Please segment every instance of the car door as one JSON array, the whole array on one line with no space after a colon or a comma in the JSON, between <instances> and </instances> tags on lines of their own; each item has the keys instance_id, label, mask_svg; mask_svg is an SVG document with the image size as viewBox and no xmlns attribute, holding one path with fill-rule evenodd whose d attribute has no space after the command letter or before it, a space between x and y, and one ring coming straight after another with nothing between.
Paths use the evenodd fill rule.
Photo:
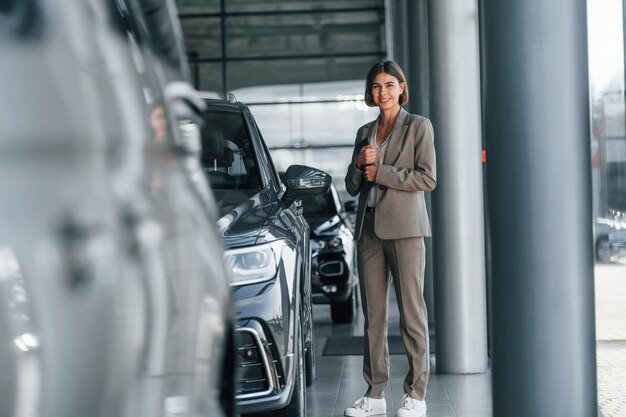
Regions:
<instances>
[{"instance_id":1,"label":"car door","mask_svg":"<svg viewBox=\"0 0 626 417\"><path fill-rule=\"evenodd\" d=\"M311 384L314 378L314 347L313 324L312 296L311 275L311 251L309 235L309 226L304 217L301 201L297 200L290 206L285 208L282 202L281 215L292 231L300 254L300 309L302 332L306 371L307 385ZM259 136L263 155L266 160L267 174L275 188L279 197L282 197L285 188L275 167L273 160L256 122L253 121L255 130Z\"/></svg>"}]
</instances>

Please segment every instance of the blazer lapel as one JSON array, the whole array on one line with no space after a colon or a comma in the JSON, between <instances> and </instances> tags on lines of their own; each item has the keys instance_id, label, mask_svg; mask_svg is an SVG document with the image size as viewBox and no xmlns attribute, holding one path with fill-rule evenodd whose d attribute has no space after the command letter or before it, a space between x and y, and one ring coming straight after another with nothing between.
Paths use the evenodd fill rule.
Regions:
<instances>
[{"instance_id":1,"label":"blazer lapel","mask_svg":"<svg viewBox=\"0 0 626 417\"><path fill-rule=\"evenodd\" d=\"M402 150L406 131L410 122L409 114L402 106L397 117L388 143L383 162L384 165L393 165L397 160Z\"/></svg>"},{"instance_id":2,"label":"blazer lapel","mask_svg":"<svg viewBox=\"0 0 626 417\"><path fill-rule=\"evenodd\" d=\"M361 140L365 140L365 139L369 140L371 134L373 133L374 129L378 122L377 121L378 119L375 120L367 124L363 129L361 135Z\"/></svg>"}]
</instances>

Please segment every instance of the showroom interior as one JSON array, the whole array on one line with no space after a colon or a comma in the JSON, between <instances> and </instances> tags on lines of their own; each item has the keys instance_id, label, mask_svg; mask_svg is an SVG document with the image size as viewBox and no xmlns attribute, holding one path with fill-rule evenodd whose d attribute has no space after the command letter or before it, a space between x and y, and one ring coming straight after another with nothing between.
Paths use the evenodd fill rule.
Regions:
<instances>
[{"instance_id":1,"label":"showroom interior","mask_svg":"<svg viewBox=\"0 0 626 417\"><path fill-rule=\"evenodd\" d=\"M357 200L347 192L344 179L352 158L357 128L379 117L378 108L365 105L366 73L372 64L390 59L403 68L411 98L404 108L431 120L437 159L437 188L425 194L433 235L427 238L424 288L430 336L430 376L426 397L429 417L626 416L626 221L625 2L620 0L554 1L526 0L156 0L25 0L0 3L0 90L0 124L5 132L0 155L0 328L0 417L158 417L339 417L368 388L363 378L364 321L353 237ZM384 393L389 417L400 406L407 365L396 296L391 291L388 322L390 377ZM268 262L254 275L244 269L260 259Z\"/></svg>"}]
</instances>

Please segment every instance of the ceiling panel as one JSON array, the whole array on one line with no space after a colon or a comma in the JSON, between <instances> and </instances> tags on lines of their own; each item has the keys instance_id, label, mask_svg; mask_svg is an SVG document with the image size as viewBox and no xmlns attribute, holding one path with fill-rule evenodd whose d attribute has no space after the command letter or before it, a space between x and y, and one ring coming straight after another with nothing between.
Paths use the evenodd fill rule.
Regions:
<instances>
[{"instance_id":1,"label":"ceiling panel","mask_svg":"<svg viewBox=\"0 0 626 417\"><path fill-rule=\"evenodd\" d=\"M218 17L203 17L183 20L183 34L185 38L186 49L189 54L199 58L221 58L222 54L221 33L221 19Z\"/></svg>"},{"instance_id":2,"label":"ceiling panel","mask_svg":"<svg viewBox=\"0 0 626 417\"><path fill-rule=\"evenodd\" d=\"M226 90L250 86L297 83L346 80L362 78L371 63L384 57L386 52L384 0L321 0L301 1L279 0L225 0L225 12L220 11L220 1L179 0L179 10L188 53L198 86L210 86L225 79L227 83ZM209 67L227 71L226 76L209 75ZM215 86L215 91L222 91L225 86Z\"/></svg>"},{"instance_id":3,"label":"ceiling panel","mask_svg":"<svg viewBox=\"0 0 626 417\"><path fill-rule=\"evenodd\" d=\"M179 14L183 15L188 14L215 13L214 14L220 13L220 0L177 0L177 6Z\"/></svg>"},{"instance_id":4,"label":"ceiling panel","mask_svg":"<svg viewBox=\"0 0 626 417\"><path fill-rule=\"evenodd\" d=\"M225 0L226 12L264 12L287 11L310 11L329 10L346 8L355 9L361 8L384 7L384 1L378 0L298 0Z\"/></svg>"}]
</instances>

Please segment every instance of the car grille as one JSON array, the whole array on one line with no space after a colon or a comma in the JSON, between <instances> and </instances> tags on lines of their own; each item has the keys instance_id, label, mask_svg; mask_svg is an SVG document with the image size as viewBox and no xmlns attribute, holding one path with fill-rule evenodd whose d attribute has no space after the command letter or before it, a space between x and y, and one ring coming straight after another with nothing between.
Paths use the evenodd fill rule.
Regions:
<instances>
[{"instance_id":1,"label":"car grille","mask_svg":"<svg viewBox=\"0 0 626 417\"><path fill-rule=\"evenodd\" d=\"M267 395L276 391L278 387L278 378L276 374L276 363L268 356L266 349L270 345L267 343L263 343L259 335L254 329L246 328L241 328L236 330L238 361L236 395L237 399L247 399Z\"/></svg>"}]
</instances>

